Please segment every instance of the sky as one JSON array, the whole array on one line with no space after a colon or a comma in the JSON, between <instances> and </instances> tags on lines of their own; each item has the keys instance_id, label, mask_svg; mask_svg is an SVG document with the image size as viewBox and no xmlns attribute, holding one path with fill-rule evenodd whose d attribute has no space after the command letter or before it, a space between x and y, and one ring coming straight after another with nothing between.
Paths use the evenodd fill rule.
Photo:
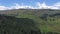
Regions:
<instances>
[{"instance_id":1,"label":"sky","mask_svg":"<svg viewBox=\"0 0 60 34\"><path fill-rule=\"evenodd\" d=\"M60 9L60 0L0 0L0 10L4 10L17 9L23 9L21 8L26 9Z\"/></svg>"}]
</instances>

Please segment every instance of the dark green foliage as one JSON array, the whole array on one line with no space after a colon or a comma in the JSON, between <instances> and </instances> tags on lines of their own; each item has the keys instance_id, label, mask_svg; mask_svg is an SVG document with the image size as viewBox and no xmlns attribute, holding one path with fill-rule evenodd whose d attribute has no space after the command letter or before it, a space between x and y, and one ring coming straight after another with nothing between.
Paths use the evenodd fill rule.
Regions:
<instances>
[{"instance_id":1,"label":"dark green foliage","mask_svg":"<svg viewBox=\"0 0 60 34\"><path fill-rule=\"evenodd\" d=\"M60 13L55 13L57 14L48 15L51 17L60 16Z\"/></svg>"},{"instance_id":2,"label":"dark green foliage","mask_svg":"<svg viewBox=\"0 0 60 34\"><path fill-rule=\"evenodd\" d=\"M2 20L0 23L0 34L31 34L35 33L39 34L40 32L36 26L37 25L39 25L35 23L32 19L24 18L18 18L10 16L0 16L1 19L0 20ZM36 30L36 28L37 28L37 29Z\"/></svg>"},{"instance_id":3,"label":"dark green foliage","mask_svg":"<svg viewBox=\"0 0 60 34\"><path fill-rule=\"evenodd\" d=\"M42 14L42 16L40 16L41 19L46 21L48 16L48 14Z\"/></svg>"}]
</instances>

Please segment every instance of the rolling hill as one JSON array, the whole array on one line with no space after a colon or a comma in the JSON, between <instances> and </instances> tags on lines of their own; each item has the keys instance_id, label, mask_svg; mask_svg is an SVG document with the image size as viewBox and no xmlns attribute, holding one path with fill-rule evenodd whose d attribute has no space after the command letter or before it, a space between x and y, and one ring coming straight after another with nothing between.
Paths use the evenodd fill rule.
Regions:
<instances>
[{"instance_id":1,"label":"rolling hill","mask_svg":"<svg viewBox=\"0 0 60 34\"><path fill-rule=\"evenodd\" d=\"M15 10L8 10L0 11L0 29L1 27L0 31L4 32L6 34L6 32L12 34L18 34L16 33L20 34L60 34L60 10L46 9L15 9L17 10L13 9ZM21 33L19 33L19 32L20 32Z\"/></svg>"}]
</instances>

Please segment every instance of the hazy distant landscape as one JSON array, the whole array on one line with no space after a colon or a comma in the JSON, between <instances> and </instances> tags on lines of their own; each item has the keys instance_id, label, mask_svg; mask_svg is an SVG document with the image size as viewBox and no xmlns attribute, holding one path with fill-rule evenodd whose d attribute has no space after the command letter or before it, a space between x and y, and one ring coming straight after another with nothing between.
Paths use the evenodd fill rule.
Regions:
<instances>
[{"instance_id":1,"label":"hazy distant landscape","mask_svg":"<svg viewBox=\"0 0 60 34\"><path fill-rule=\"evenodd\" d=\"M4 10L0 11L0 34L60 34L60 10L50 9L15 9L13 10Z\"/></svg>"}]
</instances>

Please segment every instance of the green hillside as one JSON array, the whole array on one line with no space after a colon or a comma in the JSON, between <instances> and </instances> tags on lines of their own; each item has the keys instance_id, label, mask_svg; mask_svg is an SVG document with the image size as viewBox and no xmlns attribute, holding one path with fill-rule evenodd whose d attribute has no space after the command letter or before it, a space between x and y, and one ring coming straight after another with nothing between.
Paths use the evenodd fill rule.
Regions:
<instances>
[{"instance_id":1,"label":"green hillside","mask_svg":"<svg viewBox=\"0 0 60 34\"><path fill-rule=\"evenodd\" d=\"M60 10L46 9L18 9L16 10L10 10L0 11L0 33L3 34L6 33L4 34L10 34L8 33L13 34L60 34ZM3 32L4 32L4 33L3 33Z\"/></svg>"}]
</instances>

